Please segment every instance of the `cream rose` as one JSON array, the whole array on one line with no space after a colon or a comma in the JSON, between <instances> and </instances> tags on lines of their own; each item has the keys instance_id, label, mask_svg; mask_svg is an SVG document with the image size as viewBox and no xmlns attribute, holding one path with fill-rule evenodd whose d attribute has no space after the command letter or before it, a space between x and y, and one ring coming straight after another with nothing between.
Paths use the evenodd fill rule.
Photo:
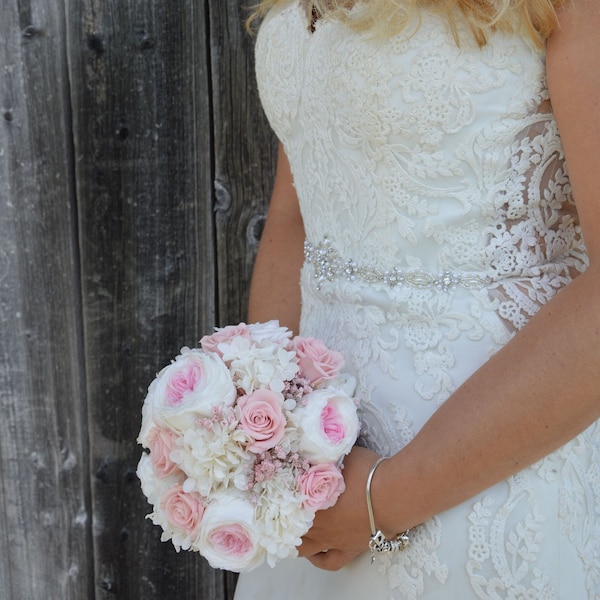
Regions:
<instances>
[{"instance_id":1,"label":"cream rose","mask_svg":"<svg viewBox=\"0 0 600 600\"><path fill-rule=\"evenodd\" d=\"M182 348L181 352L171 364L164 368L150 386L144 405L142 426L139 441L147 447L152 420L158 425L165 425L179 434L193 427L198 417L208 417L212 415L213 409L225 406L232 406L236 398L236 392L228 368L217 355L196 349Z\"/></svg>"},{"instance_id":2,"label":"cream rose","mask_svg":"<svg viewBox=\"0 0 600 600\"><path fill-rule=\"evenodd\" d=\"M314 391L304 396L301 402L294 411L294 418L300 432L299 453L307 458L312 464L327 463L335 463L349 452L357 439L360 428L356 405L353 399L340 389L327 388Z\"/></svg>"},{"instance_id":3,"label":"cream rose","mask_svg":"<svg viewBox=\"0 0 600 600\"><path fill-rule=\"evenodd\" d=\"M275 320L270 320L272 321L255 323L248 326L249 328L251 338L254 342L259 344L267 341L285 346L287 342L292 336L292 332L288 329L279 325L279 321Z\"/></svg>"},{"instance_id":4,"label":"cream rose","mask_svg":"<svg viewBox=\"0 0 600 600\"><path fill-rule=\"evenodd\" d=\"M207 506L202 519L197 547L212 567L238 572L251 570L259 566L264 559L265 551L259 544L260 537L256 527L254 516L254 507L248 500L228 494L216 498Z\"/></svg>"},{"instance_id":5,"label":"cream rose","mask_svg":"<svg viewBox=\"0 0 600 600\"><path fill-rule=\"evenodd\" d=\"M161 497L173 484L178 479L174 477L170 478L162 478L158 477L155 469L154 469L150 455L143 452L137 467L136 474L140 481L142 490L148 501L153 507L158 505Z\"/></svg>"}]
</instances>

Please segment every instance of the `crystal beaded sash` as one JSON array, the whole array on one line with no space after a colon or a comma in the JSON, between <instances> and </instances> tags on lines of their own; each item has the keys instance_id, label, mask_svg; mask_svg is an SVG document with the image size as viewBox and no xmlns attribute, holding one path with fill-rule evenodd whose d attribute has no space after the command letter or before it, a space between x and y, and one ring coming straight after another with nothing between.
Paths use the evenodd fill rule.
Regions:
<instances>
[{"instance_id":1,"label":"crystal beaded sash","mask_svg":"<svg viewBox=\"0 0 600 600\"><path fill-rule=\"evenodd\" d=\"M466 289L480 289L491 283L492 278L472 273L461 273L450 271L444 271L438 274L433 274L423 270L406 270L399 267L395 267L389 270L381 270L375 267L359 265L351 259L344 259L331 245L331 241L326 238L316 245L306 240L304 244L304 252L305 262L312 265L314 269L314 275L317 280L316 289L320 289L323 282L344 278L350 281L358 281L381 284L392 288L397 286L406 285L417 288L434 288L446 291L459 287Z\"/></svg>"}]
</instances>

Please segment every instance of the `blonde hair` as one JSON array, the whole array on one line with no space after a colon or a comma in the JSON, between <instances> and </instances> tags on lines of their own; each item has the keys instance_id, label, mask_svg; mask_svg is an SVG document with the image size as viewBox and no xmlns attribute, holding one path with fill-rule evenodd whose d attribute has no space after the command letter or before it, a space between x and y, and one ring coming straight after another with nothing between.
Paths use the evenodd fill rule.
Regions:
<instances>
[{"instance_id":1,"label":"blonde hair","mask_svg":"<svg viewBox=\"0 0 600 600\"><path fill-rule=\"evenodd\" d=\"M550 33L558 25L555 9L567 0L366 0L361 3L361 9L350 15L349 8L354 2L347 0L292 0L306 3L307 14L325 15L342 20L354 29L361 31L369 31L378 36L388 36L397 34L403 30L420 7L435 11L447 17L457 39L456 22L458 18L464 19L478 44L482 46L486 44L488 33L496 30L513 31L523 28L536 45L541 46ZM249 28L273 7L290 0L261 0L255 7L247 22Z\"/></svg>"}]
</instances>

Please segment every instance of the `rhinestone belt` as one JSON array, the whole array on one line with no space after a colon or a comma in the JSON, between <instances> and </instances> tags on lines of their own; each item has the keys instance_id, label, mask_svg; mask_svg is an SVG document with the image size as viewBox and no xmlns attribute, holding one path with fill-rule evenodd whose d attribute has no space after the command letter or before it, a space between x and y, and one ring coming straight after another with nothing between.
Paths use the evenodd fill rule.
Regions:
<instances>
[{"instance_id":1,"label":"rhinestone belt","mask_svg":"<svg viewBox=\"0 0 600 600\"><path fill-rule=\"evenodd\" d=\"M472 273L460 273L449 271L444 271L438 274L434 274L421 270L407 270L397 267L385 271L369 266L362 266L350 259L344 259L331 245L331 241L326 238L316 246L305 240L304 247L305 263L313 265L314 275L317 280L316 289L320 289L323 282L344 278L350 281L358 281L381 284L392 288L397 286L406 285L417 288L434 288L446 291L459 287L466 289L480 289L491 283L492 278Z\"/></svg>"}]
</instances>

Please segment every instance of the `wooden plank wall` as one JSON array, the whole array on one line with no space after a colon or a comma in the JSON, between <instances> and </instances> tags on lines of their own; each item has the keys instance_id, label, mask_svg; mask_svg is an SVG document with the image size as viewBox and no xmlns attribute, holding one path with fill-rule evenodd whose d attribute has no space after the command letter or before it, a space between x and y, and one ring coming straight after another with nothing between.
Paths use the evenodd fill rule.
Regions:
<instances>
[{"instance_id":1,"label":"wooden plank wall","mask_svg":"<svg viewBox=\"0 0 600 600\"><path fill-rule=\"evenodd\" d=\"M141 449L135 443L145 389L154 375L184 345L193 345L210 328L244 319L248 283L274 167L274 141L260 109L254 84L252 42L243 29L242 0L0 0L0 327L0 600L139 599L221 600L232 597L236 577L210 569L197 554L175 553L171 545L160 543L160 531L142 517L149 511L134 473Z\"/></svg>"}]
</instances>

